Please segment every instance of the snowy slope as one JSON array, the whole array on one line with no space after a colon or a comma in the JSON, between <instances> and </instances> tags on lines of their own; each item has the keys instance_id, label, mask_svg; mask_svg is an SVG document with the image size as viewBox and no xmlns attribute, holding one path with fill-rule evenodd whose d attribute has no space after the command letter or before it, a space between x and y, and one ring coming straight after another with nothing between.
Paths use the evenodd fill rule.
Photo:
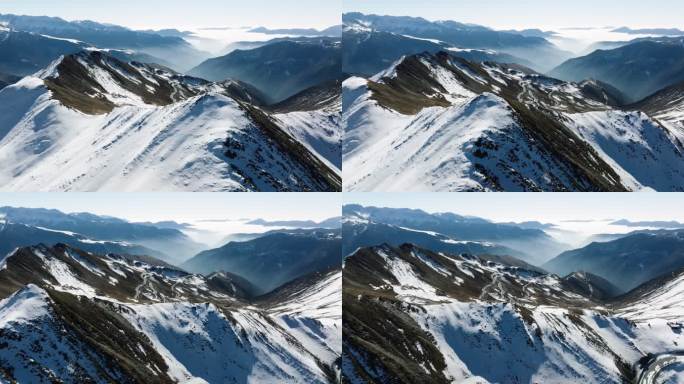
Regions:
<instances>
[{"instance_id":1,"label":"snowy slope","mask_svg":"<svg viewBox=\"0 0 684 384\"><path fill-rule=\"evenodd\" d=\"M655 118L671 130L678 137L680 141L684 141L684 83L679 83L661 90L632 106L633 108L645 111L646 113Z\"/></svg>"},{"instance_id":2,"label":"snowy slope","mask_svg":"<svg viewBox=\"0 0 684 384\"><path fill-rule=\"evenodd\" d=\"M638 322L647 322L658 319L672 321L682 321L684 316L681 309L684 308L684 274L679 274L664 284L658 286L651 291L647 291L637 299L620 309L622 315Z\"/></svg>"},{"instance_id":3,"label":"snowy slope","mask_svg":"<svg viewBox=\"0 0 684 384\"><path fill-rule=\"evenodd\" d=\"M152 343L162 356L169 367L169 376L181 382L208 383L236 382L241 383L258 383L272 381L285 381L295 383L327 383L326 377L317 364L316 357L301 346L297 339L279 327L275 327L266 315L246 310L223 312L211 304L166 303L146 306L129 306L121 312L136 328L149 337Z\"/></svg>"},{"instance_id":4,"label":"snowy slope","mask_svg":"<svg viewBox=\"0 0 684 384\"><path fill-rule=\"evenodd\" d=\"M603 160L611 166L618 174L622 183L631 190L651 189L658 191L679 191L684 185L684 170L681 165L684 158L684 147L673 132L662 126L642 112L630 112L611 110L565 115L569 120L567 125L578 136L592 146Z\"/></svg>"},{"instance_id":5,"label":"snowy slope","mask_svg":"<svg viewBox=\"0 0 684 384\"><path fill-rule=\"evenodd\" d=\"M684 147L675 133L642 113L617 111L611 106L614 95L597 83L568 83L512 67L491 63L478 64L465 61L443 52L434 55L424 54L406 57L370 79L351 77L343 83L343 123L345 130L343 149L345 191L390 191L407 190L432 191L495 190L499 191L638 190L676 191L684 188Z\"/></svg>"},{"instance_id":6,"label":"snowy slope","mask_svg":"<svg viewBox=\"0 0 684 384\"><path fill-rule=\"evenodd\" d=\"M313 283L310 283L299 289L289 292L288 297L268 310L279 325L293 334L306 348L331 366L335 364L341 353L342 347L342 304L341 300L342 284L342 272L338 270L326 274Z\"/></svg>"},{"instance_id":7,"label":"snowy slope","mask_svg":"<svg viewBox=\"0 0 684 384\"><path fill-rule=\"evenodd\" d=\"M0 179L5 190L86 191L184 190L189 191L299 190L334 190L339 180L334 172L318 160L284 129L268 121L268 117L235 93L236 83L210 83L142 65L128 65L98 52L89 52L57 61L48 69L2 90L0 97L0 159L4 165L0 170ZM80 80L89 84L84 91ZM295 121L293 126L298 127L302 122Z\"/></svg>"},{"instance_id":8,"label":"snowy slope","mask_svg":"<svg viewBox=\"0 0 684 384\"><path fill-rule=\"evenodd\" d=\"M322 100L316 109L303 111L293 111L285 113L278 113L274 115L287 132L302 143L323 162L337 173L341 173L342 164L341 149L342 138L341 121L341 101L339 95L331 100Z\"/></svg>"},{"instance_id":9,"label":"snowy slope","mask_svg":"<svg viewBox=\"0 0 684 384\"><path fill-rule=\"evenodd\" d=\"M682 278L672 279L663 287L647 294L638 301L609 303L599 302L574 291L558 277L477 258L436 253L408 245L397 248L385 246L362 249L345 260L344 306L349 320L344 330L346 343L343 356L343 371L353 382L366 383L371 376L377 382L416 382L425 381L451 383L553 383L582 382L620 383L633 378L636 372L631 370L643 356L676 350L684 338L671 321L683 319L684 309L676 298L681 295ZM392 339L386 341L371 335L380 331ZM388 361L386 353L394 356L398 364Z\"/></svg>"},{"instance_id":10,"label":"snowy slope","mask_svg":"<svg viewBox=\"0 0 684 384\"><path fill-rule=\"evenodd\" d=\"M112 380L123 379L123 375L116 370L108 369L104 358L93 351L88 345L73 337L55 315L52 301L44 290L31 284L8 298L0 301L0 340L4 346L0 351L0 381L13 379L21 383L48 383L55 379L65 383L78 383L86 377L97 383L106 383ZM6 375L10 368L11 376Z\"/></svg>"},{"instance_id":11,"label":"snowy slope","mask_svg":"<svg viewBox=\"0 0 684 384\"><path fill-rule=\"evenodd\" d=\"M484 188L514 190L528 185L551 190L556 183L569 184L566 169L541 148L535 145L517 123L513 113L504 100L494 94L486 93L470 99L467 103L446 108L434 107L424 109L407 124L399 129L391 129L378 141L369 141L374 145L345 161L345 184L349 190L441 191L478 190ZM488 159L478 159L477 147L482 143L496 143L496 147L487 151ZM512 152L519 160L515 169L511 169L507 157ZM489 182L496 178L495 186ZM483 172L486 169L496 173Z\"/></svg>"}]
</instances>

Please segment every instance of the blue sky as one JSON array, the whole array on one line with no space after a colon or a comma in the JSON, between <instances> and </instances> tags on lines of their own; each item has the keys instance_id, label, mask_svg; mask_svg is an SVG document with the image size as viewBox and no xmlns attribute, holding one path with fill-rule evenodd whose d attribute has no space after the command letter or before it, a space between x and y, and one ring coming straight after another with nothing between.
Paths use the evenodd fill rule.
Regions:
<instances>
[{"instance_id":1,"label":"blue sky","mask_svg":"<svg viewBox=\"0 0 684 384\"><path fill-rule=\"evenodd\" d=\"M321 0L178 0L9 0L0 0L0 13L56 16L71 20L80 20L87 19L138 28L172 28L262 26L273 28L294 27L308 27L321 28L341 23L341 1Z\"/></svg>"},{"instance_id":2,"label":"blue sky","mask_svg":"<svg viewBox=\"0 0 684 384\"><path fill-rule=\"evenodd\" d=\"M659 27L676 27L684 29L684 1L676 0L660 0L656 1L632 0L583 0L561 1L537 0L432 0L428 1L408 0L343 0L343 8L345 12L354 11L379 14L419 16L432 20L443 20L447 19L484 25L499 28L514 28L535 27L550 28L559 27L602 26Z\"/></svg>"},{"instance_id":3,"label":"blue sky","mask_svg":"<svg viewBox=\"0 0 684 384\"><path fill-rule=\"evenodd\" d=\"M65 212L86 212L117 217L135 221L157 221L164 220L191 221L201 219L235 219L250 218L279 219L308 219L319 220L341 215L341 194L337 193L101 193L0 193L0 206L7 206L58 209Z\"/></svg>"},{"instance_id":4,"label":"blue sky","mask_svg":"<svg viewBox=\"0 0 684 384\"><path fill-rule=\"evenodd\" d=\"M574 220L629 219L634 221L641 220L676 220L684 222L684 194L680 193L345 193L343 202L385 207L419 208L429 212L448 212L481 217L497 221L517 221L536 220L544 222L556 222L566 220Z\"/></svg>"}]
</instances>

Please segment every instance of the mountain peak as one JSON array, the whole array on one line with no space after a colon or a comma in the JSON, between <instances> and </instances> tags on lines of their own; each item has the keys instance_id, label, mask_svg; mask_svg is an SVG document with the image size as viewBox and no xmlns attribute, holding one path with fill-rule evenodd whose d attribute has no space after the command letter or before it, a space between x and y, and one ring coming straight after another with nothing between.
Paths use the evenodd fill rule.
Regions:
<instances>
[{"instance_id":1,"label":"mountain peak","mask_svg":"<svg viewBox=\"0 0 684 384\"><path fill-rule=\"evenodd\" d=\"M98 114L110 112L114 107L124 105L167 105L194 95L199 92L198 86L204 85L204 81L190 79L186 81L185 77L170 70L136 62L126 63L100 50L89 50L61 57L39 74L55 98L65 105L85 113Z\"/></svg>"}]
</instances>

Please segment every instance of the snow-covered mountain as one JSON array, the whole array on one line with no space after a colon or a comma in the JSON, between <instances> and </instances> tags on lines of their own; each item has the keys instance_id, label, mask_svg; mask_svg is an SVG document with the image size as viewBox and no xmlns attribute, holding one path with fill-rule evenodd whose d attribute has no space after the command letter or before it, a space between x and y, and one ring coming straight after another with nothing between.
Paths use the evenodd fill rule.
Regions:
<instances>
[{"instance_id":1,"label":"snow-covered mountain","mask_svg":"<svg viewBox=\"0 0 684 384\"><path fill-rule=\"evenodd\" d=\"M341 116L341 81L329 81L302 91L285 100L269 107L274 113L274 117L289 134L297 139L329 167L333 169L337 174L341 174L342 164L342 157L341 153L342 141Z\"/></svg>"},{"instance_id":2,"label":"snow-covered mountain","mask_svg":"<svg viewBox=\"0 0 684 384\"><path fill-rule=\"evenodd\" d=\"M332 362L335 369L335 380L339 381L342 345L342 304L341 300L342 284L342 271L337 267L330 270L309 274L293 281L258 299L259 306L265 308L276 320L279 325L294 334L305 347L326 362Z\"/></svg>"},{"instance_id":3,"label":"snow-covered mountain","mask_svg":"<svg viewBox=\"0 0 684 384\"><path fill-rule=\"evenodd\" d=\"M260 107L260 101L251 87L236 81L214 83L181 75L162 67L118 60L101 51L88 51L60 58L47 68L0 91L0 162L0 181L4 190L94 191L169 190L214 191L339 191L341 182L337 170L326 165L328 153L318 154L313 140L303 143L290 133L306 130L294 116L278 119ZM319 129L326 131L332 128L332 123Z\"/></svg>"},{"instance_id":4,"label":"snow-covered mountain","mask_svg":"<svg viewBox=\"0 0 684 384\"><path fill-rule=\"evenodd\" d=\"M370 78L351 77L343 83L343 123L346 132L343 144L344 189L350 191L483 191L636 191L643 190L676 191L684 189L684 146L675 133L643 112L621 110L614 107L621 98L611 87L592 81L573 83L549 78L517 65L470 62L444 52L404 57L385 70Z\"/></svg>"},{"instance_id":5,"label":"snow-covered mountain","mask_svg":"<svg viewBox=\"0 0 684 384\"><path fill-rule=\"evenodd\" d=\"M97 255L63 245L51 247L39 246L21 248L5 257L0 272L3 299L0 303L0 378L4 381L41 383L57 381L67 383L93 382L216 383L230 382L253 383L271 382L316 383L336 382L338 377L341 339L341 271L330 271L310 280L310 284L273 294L271 300L248 299L241 295L240 281L227 275L215 275L210 278L192 274L146 259L113 255Z\"/></svg>"},{"instance_id":6,"label":"snow-covered mountain","mask_svg":"<svg viewBox=\"0 0 684 384\"><path fill-rule=\"evenodd\" d=\"M449 255L406 244L399 247L379 246L361 249L345 259L343 288L344 322L343 372L349 383L566 383L570 382L617 383L630 382L652 370L659 371L658 364L651 364L653 356L675 352L682 341L681 322L684 315L678 294L682 288L680 272L665 278L657 284L646 284L635 290L633 296L614 297L609 285L594 276L577 274L564 278L504 262L467 255Z\"/></svg>"}]
</instances>

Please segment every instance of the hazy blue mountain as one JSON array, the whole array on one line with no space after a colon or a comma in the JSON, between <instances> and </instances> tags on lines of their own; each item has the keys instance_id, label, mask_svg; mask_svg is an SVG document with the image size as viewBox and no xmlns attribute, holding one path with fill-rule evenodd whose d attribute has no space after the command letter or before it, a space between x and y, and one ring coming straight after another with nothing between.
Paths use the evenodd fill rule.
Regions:
<instances>
[{"instance_id":1,"label":"hazy blue mountain","mask_svg":"<svg viewBox=\"0 0 684 384\"><path fill-rule=\"evenodd\" d=\"M266 293L285 283L310 273L339 267L342 261L340 230L312 229L313 230L285 231L266 234L251 240L240 242L230 242L221 247L201 252L181 266L191 272L206 274L221 271L229 272L243 277L255 285L261 293Z\"/></svg>"},{"instance_id":2,"label":"hazy blue mountain","mask_svg":"<svg viewBox=\"0 0 684 384\"><path fill-rule=\"evenodd\" d=\"M330 36L288 36L284 37L278 37L267 40L251 41L240 41L232 42L221 51L223 52L220 56L226 55L236 50L250 50L254 49L275 43L285 41L303 43L316 43L320 42L322 37L325 40L332 38Z\"/></svg>"},{"instance_id":3,"label":"hazy blue mountain","mask_svg":"<svg viewBox=\"0 0 684 384\"><path fill-rule=\"evenodd\" d=\"M308 228L339 228L341 224L341 217L333 217L322 221L318 222L311 220L272 220L256 219L248 221L247 224L251 224L265 226L281 226L285 227Z\"/></svg>"},{"instance_id":4,"label":"hazy blue mountain","mask_svg":"<svg viewBox=\"0 0 684 384\"><path fill-rule=\"evenodd\" d=\"M84 44L41 36L36 34L25 32L0 29L0 72L18 76L25 76L36 72L44 68L62 55L67 55L81 51L85 46Z\"/></svg>"},{"instance_id":5,"label":"hazy blue mountain","mask_svg":"<svg viewBox=\"0 0 684 384\"><path fill-rule=\"evenodd\" d=\"M644 28L634 29L627 27L620 27L612 30L612 32L616 32L630 34L648 34L668 36L680 36L684 35L684 31L676 28Z\"/></svg>"},{"instance_id":6,"label":"hazy blue mountain","mask_svg":"<svg viewBox=\"0 0 684 384\"><path fill-rule=\"evenodd\" d=\"M464 240L492 240L514 238L520 239L527 238L545 238L549 236L541 230L520 227L514 224L501 224L477 217L459 215L452 213L436 213L432 214L418 209L368 207L352 204L343 205L343 214L345 218L349 216L363 217L376 222L408 227L414 229L433 231L447 235L453 235Z\"/></svg>"},{"instance_id":7,"label":"hazy blue mountain","mask_svg":"<svg viewBox=\"0 0 684 384\"><path fill-rule=\"evenodd\" d=\"M287 98L307 88L332 80L341 79L341 49L339 39L325 38L300 40L282 40L249 50L236 50L224 56L207 60L191 70L188 74L209 80L216 81L227 79L236 79L253 85L263 93L269 102L276 102Z\"/></svg>"},{"instance_id":8,"label":"hazy blue mountain","mask_svg":"<svg viewBox=\"0 0 684 384\"><path fill-rule=\"evenodd\" d=\"M156 34L163 36L178 37L184 38L185 37L191 37L195 36L195 33L191 31L183 31L176 29L164 29L154 30L150 29L150 30L139 31L144 32Z\"/></svg>"},{"instance_id":9,"label":"hazy blue mountain","mask_svg":"<svg viewBox=\"0 0 684 384\"><path fill-rule=\"evenodd\" d=\"M399 246L405 243L409 243L438 252L446 252L454 254L488 255L513 256L525 260L530 260L529 256L521 252L505 247L486 242L470 241L460 241L442 234L427 231L425 232L383 223L367 222L362 222L354 220L346 220L342 226L342 251L344 255L348 255L360 248L388 244L394 246Z\"/></svg>"},{"instance_id":10,"label":"hazy blue mountain","mask_svg":"<svg viewBox=\"0 0 684 384\"><path fill-rule=\"evenodd\" d=\"M602 277L626 292L649 280L684 267L684 231L650 231L648 232L636 233L606 242L594 242L582 248L564 252L542 266L546 269L557 274L564 275L577 271L586 271Z\"/></svg>"},{"instance_id":11,"label":"hazy blue mountain","mask_svg":"<svg viewBox=\"0 0 684 384\"><path fill-rule=\"evenodd\" d=\"M665 87L684 81L684 45L681 38L638 39L631 43L614 49L602 50L597 50L585 56L568 60L551 71L550 76L569 81L580 81L586 79L596 79L614 86L622 92L629 102L634 102L642 99Z\"/></svg>"},{"instance_id":12,"label":"hazy blue mountain","mask_svg":"<svg viewBox=\"0 0 684 384\"><path fill-rule=\"evenodd\" d=\"M529 28L531 29L513 30L514 29L508 30L502 30L499 32L516 33L524 36L531 37L540 37L544 38L551 37L558 35L558 33L553 31L545 31L540 29L534 28Z\"/></svg>"},{"instance_id":13,"label":"hazy blue mountain","mask_svg":"<svg viewBox=\"0 0 684 384\"><path fill-rule=\"evenodd\" d=\"M609 223L612 225L619 225L631 227L643 227L666 228L679 228L684 227L684 224L674 220L670 221L632 221L625 219L621 219Z\"/></svg>"},{"instance_id":14,"label":"hazy blue mountain","mask_svg":"<svg viewBox=\"0 0 684 384\"><path fill-rule=\"evenodd\" d=\"M0 73L0 90L8 85L9 85L14 83L20 79L20 77L18 76L13 75L4 73Z\"/></svg>"}]
</instances>

